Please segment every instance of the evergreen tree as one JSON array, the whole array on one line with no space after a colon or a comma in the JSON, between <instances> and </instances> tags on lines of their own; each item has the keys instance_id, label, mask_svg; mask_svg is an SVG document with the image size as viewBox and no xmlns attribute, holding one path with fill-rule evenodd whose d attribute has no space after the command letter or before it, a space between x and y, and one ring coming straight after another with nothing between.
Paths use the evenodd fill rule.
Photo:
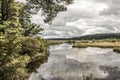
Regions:
<instances>
[{"instance_id":1,"label":"evergreen tree","mask_svg":"<svg viewBox=\"0 0 120 80\"><path fill-rule=\"evenodd\" d=\"M56 16L59 11L63 11L67 9L66 8L65 5L69 4L73 0L28 0L28 2L25 6L24 4L19 2L15 2L15 0L0 0L0 80L23 80L29 77L29 74L37 69L43 63L47 60L49 54L47 52L48 44L46 40L40 38L35 36L37 34L42 30L39 25L34 24L30 22L31 13L37 13L38 11L38 10L42 9L44 16L46 17L45 22L51 22L54 17ZM64 5L61 5L62 4Z\"/></svg>"}]
</instances>

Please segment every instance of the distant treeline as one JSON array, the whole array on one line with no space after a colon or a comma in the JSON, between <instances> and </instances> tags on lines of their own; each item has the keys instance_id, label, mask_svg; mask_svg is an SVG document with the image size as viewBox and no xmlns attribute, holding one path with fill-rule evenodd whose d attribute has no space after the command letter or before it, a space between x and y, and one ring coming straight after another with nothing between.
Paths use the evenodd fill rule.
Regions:
<instances>
[{"instance_id":1,"label":"distant treeline","mask_svg":"<svg viewBox=\"0 0 120 80\"><path fill-rule=\"evenodd\" d=\"M109 39L107 38L112 39L113 38L120 39L120 33L105 33L103 34L96 34L83 36L70 38L57 38L47 39L50 40L93 40L96 39L94 40L103 39Z\"/></svg>"}]
</instances>

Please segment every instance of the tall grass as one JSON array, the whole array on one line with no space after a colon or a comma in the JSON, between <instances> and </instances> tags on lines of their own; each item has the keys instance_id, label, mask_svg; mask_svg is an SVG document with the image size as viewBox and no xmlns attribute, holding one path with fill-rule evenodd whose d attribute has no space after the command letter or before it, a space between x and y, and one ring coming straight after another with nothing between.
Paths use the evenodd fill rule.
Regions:
<instances>
[{"instance_id":1,"label":"tall grass","mask_svg":"<svg viewBox=\"0 0 120 80\"><path fill-rule=\"evenodd\" d=\"M82 48L93 47L106 48L112 48L114 52L116 52L120 53L120 42L112 42L114 41L110 42L104 41L105 42L101 41L98 41L100 42L96 41L94 42L90 42L84 43L82 42L73 44L73 48Z\"/></svg>"}]
</instances>

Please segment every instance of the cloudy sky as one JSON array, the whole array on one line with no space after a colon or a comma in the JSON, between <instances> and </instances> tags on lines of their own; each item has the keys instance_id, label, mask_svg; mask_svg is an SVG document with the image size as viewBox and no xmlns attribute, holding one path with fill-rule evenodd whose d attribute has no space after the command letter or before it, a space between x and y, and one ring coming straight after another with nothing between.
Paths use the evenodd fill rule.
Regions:
<instances>
[{"instance_id":1,"label":"cloudy sky","mask_svg":"<svg viewBox=\"0 0 120 80\"><path fill-rule=\"evenodd\" d=\"M44 29L44 31L42 33L42 37L47 38L54 38L73 37L85 35L91 34L102 33L116 33L120 32L120 0L74 0L74 4L72 4L68 6L68 10L64 12L60 12L56 18L54 20L52 24L53 25L44 24L42 21L42 19L39 12L38 15L33 15L32 21L35 23L40 24Z\"/></svg>"}]
</instances>

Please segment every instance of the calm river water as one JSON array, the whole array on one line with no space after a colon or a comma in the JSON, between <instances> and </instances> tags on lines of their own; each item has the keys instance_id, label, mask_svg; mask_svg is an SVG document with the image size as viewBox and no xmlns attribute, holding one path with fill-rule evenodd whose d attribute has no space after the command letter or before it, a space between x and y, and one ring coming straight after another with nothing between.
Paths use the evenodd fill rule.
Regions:
<instances>
[{"instance_id":1,"label":"calm river water","mask_svg":"<svg viewBox=\"0 0 120 80\"><path fill-rule=\"evenodd\" d=\"M50 46L50 55L48 59L48 62L44 63L38 70L38 73L32 73L29 79L30 80L120 80L120 54L118 54L111 49L95 48L90 48L92 47L77 49L79 48L72 48L72 45L64 43L64 44ZM89 77L92 79L87 79L87 77Z\"/></svg>"}]
</instances>

